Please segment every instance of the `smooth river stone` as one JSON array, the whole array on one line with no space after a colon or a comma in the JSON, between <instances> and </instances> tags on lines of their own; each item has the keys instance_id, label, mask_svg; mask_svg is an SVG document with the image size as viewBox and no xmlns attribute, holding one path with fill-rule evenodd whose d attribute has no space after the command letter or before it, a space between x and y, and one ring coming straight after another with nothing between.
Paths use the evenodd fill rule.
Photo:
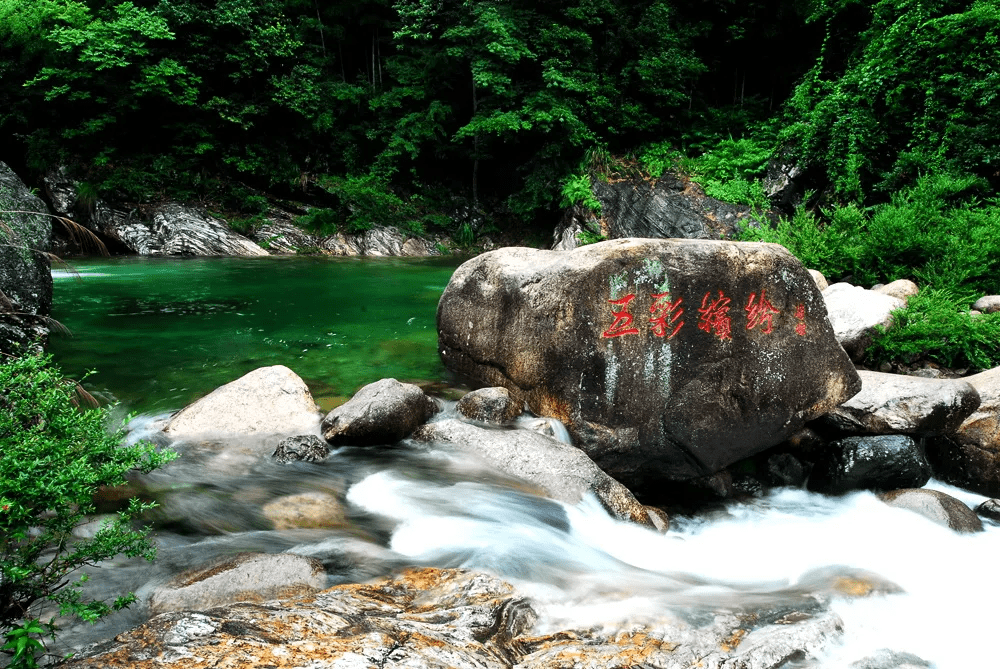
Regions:
<instances>
[{"instance_id":1,"label":"smooth river stone","mask_svg":"<svg viewBox=\"0 0 1000 669\"><path fill-rule=\"evenodd\" d=\"M575 443L603 469L628 486L704 476L785 440L809 420L827 412L860 390L858 374L835 338L822 297L811 276L798 260L779 245L701 240L620 239L560 252L511 247L484 254L459 266L441 299L438 310L439 351L446 367L477 386L502 386L537 415L555 417L565 423Z\"/></svg>"}]
</instances>

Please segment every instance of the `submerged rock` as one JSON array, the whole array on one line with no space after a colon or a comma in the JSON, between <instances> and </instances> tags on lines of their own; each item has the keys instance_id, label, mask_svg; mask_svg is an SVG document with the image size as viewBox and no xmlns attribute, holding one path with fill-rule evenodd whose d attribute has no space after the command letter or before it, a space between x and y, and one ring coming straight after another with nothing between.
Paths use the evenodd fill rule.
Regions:
<instances>
[{"instance_id":1,"label":"submerged rock","mask_svg":"<svg viewBox=\"0 0 1000 669\"><path fill-rule=\"evenodd\" d=\"M629 486L666 479L680 480L709 474L783 441L810 420L832 409L861 389L856 371L833 336L819 290L802 264L778 245L694 240L629 240L602 242L567 253L508 247L469 260L455 272L438 307L439 350L446 367L478 385L506 387L516 401L526 401L532 412L564 421L577 444L605 471Z\"/></svg>"},{"instance_id":2,"label":"submerged rock","mask_svg":"<svg viewBox=\"0 0 1000 669\"><path fill-rule=\"evenodd\" d=\"M979 532L983 530L982 522L970 508L958 499L939 491L922 489L901 489L884 493L879 496L884 502L893 507L906 509L917 513L935 522L958 532Z\"/></svg>"},{"instance_id":3,"label":"submerged rock","mask_svg":"<svg viewBox=\"0 0 1000 669\"><path fill-rule=\"evenodd\" d=\"M160 614L145 624L79 654L65 664L66 669L206 669L210 667L273 667L277 669L396 667L414 669L542 669L633 667L729 669L777 669L792 659L812 656L839 638L842 622L829 612L790 612L778 619L768 615L709 614L703 624L694 624L668 614L649 621L599 625L533 635L539 617L529 601L508 583L485 574L461 570L420 569L371 584L345 585L282 602L230 604L201 613L190 611Z\"/></svg>"},{"instance_id":4,"label":"submerged rock","mask_svg":"<svg viewBox=\"0 0 1000 669\"><path fill-rule=\"evenodd\" d=\"M52 278L48 253L51 244L52 224L47 216L21 212L48 213L45 203L31 192L13 171L0 161L0 353L12 353L35 342L44 341L48 334L48 319L52 304Z\"/></svg>"},{"instance_id":5,"label":"submerged rock","mask_svg":"<svg viewBox=\"0 0 1000 669\"><path fill-rule=\"evenodd\" d=\"M829 444L825 455L816 462L808 482L808 488L813 491L831 494L841 494L857 490L879 490L884 491L905 488L916 488L925 485L930 478L931 470L920 447L912 438L902 435L849 437Z\"/></svg>"},{"instance_id":6,"label":"submerged rock","mask_svg":"<svg viewBox=\"0 0 1000 669\"><path fill-rule=\"evenodd\" d=\"M230 383L218 388L208 395L187 406L172 417L164 429L165 434L175 439L188 439L212 435L238 436L243 435L291 434L316 431L319 427L320 413L305 383L287 367L277 365L257 369Z\"/></svg>"},{"instance_id":7,"label":"submerged rock","mask_svg":"<svg viewBox=\"0 0 1000 669\"><path fill-rule=\"evenodd\" d=\"M360 389L349 401L329 412L322 422L322 434L329 443L336 445L348 444L365 446L396 443L407 436L439 410L437 403L414 384L405 384L393 379L382 379Z\"/></svg>"},{"instance_id":8,"label":"submerged rock","mask_svg":"<svg viewBox=\"0 0 1000 669\"><path fill-rule=\"evenodd\" d=\"M237 602L262 602L275 599L292 597L316 591L326 586L326 576L322 563L315 559L291 554L240 553L205 566L187 571L175 577L165 585L153 588L148 597L148 606L153 613L186 610L204 610Z\"/></svg>"},{"instance_id":9,"label":"submerged rock","mask_svg":"<svg viewBox=\"0 0 1000 669\"><path fill-rule=\"evenodd\" d=\"M320 491L280 497L263 506L262 511L264 516L273 523L274 529L281 530L303 528L332 528L342 526L346 523L344 511L339 501L332 495Z\"/></svg>"},{"instance_id":10,"label":"submerged rock","mask_svg":"<svg viewBox=\"0 0 1000 669\"><path fill-rule=\"evenodd\" d=\"M934 379L867 371L858 371L863 385L859 393L834 409L821 420L828 425L849 432L872 434L946 434L954 432L980 404L979 394L972 385L963 380Z\"/></svg>"}]
</instances>

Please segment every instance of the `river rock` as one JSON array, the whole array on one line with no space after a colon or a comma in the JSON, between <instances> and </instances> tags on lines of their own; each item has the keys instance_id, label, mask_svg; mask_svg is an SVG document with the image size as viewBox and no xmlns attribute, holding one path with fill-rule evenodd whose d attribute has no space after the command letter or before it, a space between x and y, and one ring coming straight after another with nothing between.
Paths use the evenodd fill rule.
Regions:
<instances>
[{"instance_id":1,"label":"river rock","mask_svg":"<svg viewBox=\"0 0 1000 669\"><path fill-rule=\"evenodd\" d=\"M277 462L285 464L296 461L317 462L324 460L330 452L329 444L316 435L310 434L308 435L298 435L286 438L279 442L272 455Z\"/></svg>"},{"instance_id":2,"label":"river rock","mask_svg":"<svg viewBox=\"0 0 1000 669\"><path fill-rule=\"evenodd\" d=\"M505 386L516 401L525 401L534 414L557 418L566 424L574 440L603 470L630 486L666 479L681 480L709 474L783 441L810 419L826 413L861 389L857 373L832 334L820 292L804 267L779 245L698 240L625 239L598 243L567 252L506 248L478 256L457 268L438 306L439 350L446 367L479 386Z\"/></svg>"},{"instance_id":3,"label":"river rock","mask_svg":"<svg viewBox=\"0 0 1000 669\"><path fill-rule=\"evenodd\" d=\"M914 282L907 279L900 279L889 283L872 288L873 292L877 292L886 295L900 299L906 302L913 296L919 294L919 288Z\"/></svg>"},{"instance_id":4,"label":"river rock","mask_svg":"<svg viewBox=\"0 0 1000 669\"><path fill-rule=\"evenodd\" d=\"M777 669L793 658L813 657L840 637L842 624L838 616L824 611L791 612L778 618L772 615L723 613L707 615L700 625L665 614L661 618L623 625L614 623L534 634L538 616L529 601L509 584L491 575L461 570L416 569L375 583L339 586L286 601L234 603L201 613L191 611L164 613L135 628L74 656L63 665L68 669L196 669L211 667L274 667L284 669L354 668L463 669L605 669L611 667L656 667L660 669Z\"/></svg>"},{"instance_id":5,"label":"river rock","mask_svg":"<svg viewBox=\"0 0 1000 669\"><path fill-rule=\"evenodd\" d=\"M979 298L972 306L972 309L980 312L986 314L994 313L1000 311L1000 295L990 295Z\"/></svg>"},{"instance_id":6,"label":"river rock","mask_svg":"<svg viewBox=\"0 0 1000 669\"><path fill-rule=\"evenodd\" d=\"M850 437L829 443L827 453L816 462L808 481L808 489L828 494L841 494L857 490L891 490L903 488L917 488L927 483L932 472L919 445L910 437L902 435Z\"/></svg>"},{"instance_id":7,"label":"river rock","mask_svg":"<svg viewBox=\"0 0 1000 669\"><path fill-rule=\"evenodd\" d=\"M894 651L889 649L880 649L871 655L850 665L850 669L933 669L933 664L917 656L910 653Z\"/></svg>"},{"instance_id":8,"label":"river rock","mask_svg":"<svg viewBox=\"0 0 1000 669\"><path fill-rule=\"evenodd\" d=\"M644 525L654 526L645 509L625 486L603 472L580 450L534 431L526 429L501 430L484 428L454 419L446 419L422 425L412 436L413 441L428 443L452 444L464 451L474 453L489 465L503 473L531 483L550 498L570 504L578 504L586 494L593 493L612 516Z\"/></svg>"},{"instance_id":9,"label":"river rock","mask_svg":"<svg viewBox=\"0 0 1000 669\"><path fill-rule=\"evenodd\" d=\"M171 418L164 430L167 435L175 439L191 439L208 435L245 436L315 432L319 427L320 413L305 383L292 370L280 365L257 369L220 388L184 408Z\"/></svg>"},{"instance_id":10,"label":"river rock","mask_svg":"<svg viewBox=\"0 0 1000 669\"><path fill-rule=\"evenodd\" d=\"M320 590L326 586L326 576L321 561L293 554L240 553L208 565L179 574L164 585L152 588L147 600L150 610L155 613L186 610L205 610L237 602L251 602L258 603L270 600L297 596Z\"/></svg>"},{"instance_id":11,"label":"river rock","mask_svg":"<svg viewBox=\"0 0 1000 669\"><path fill-rule=\"evenodd\" d=\"M6 212L37 212L47 214L47 207L41 199L34 195L7 165L0 161L0 353L10 353L38 342L43 342L48 334L48 319L52 303L52 278L48 253L51 243L52 225L48 216Z\"/></svg>"},{"instance_id":12,"label":"river rock","mask_svg":"<svg viewBox=\"0 0 1000 669\"><path fill-rule=\"evenodd\" d=\"M977 515L995 522L1000 522L1000 500L994 498L986 500L978 505L975 510Z\"/></svg>"},{"instance_id":13,"label":"river rock","mask_svg":"<svg viewBox=\"0 0 1000 669\"><path fill-rule=\"evenodd\" d=\"M877 326L888 327L891 323L891 312L904 307L906 303L901 299L845 283L835 283L822 292L828 312L828 316L837 339L853 360L860 360L864 355L865 349L870 345L872 336Z\"/></svg>"},{"instance_id":14,"label":"river rock","mask_svg":"<svg viewBox=\"0 0 1000 669\"><path fill-rule=\"evenodd\" d=\"M822 292L829 287L829 283L823 274L817 270L809 269L809 272L816 284L818 289Z\"/></svg>"},{"instance_id":15,"label":"river rock","mask_svg":"<svg viewBox=\"0 0 1000 669\"><path fill-rule=\"evenodd\" d=\"M417 385L401 383L395 379L383 379L363 387L347 402L329 412L322 422L322 434L329 443L335 445L349 444L366 446L396 443L410 434L439 410L437 403L429 397Z\"/></svg>"},{"instance_id":16,"label":"river rock","mask_svg":"<svg viewBox=\"0 0 1000 669\"><path fill-rule=\"evenodd\" d=\"M481 389L469 392L459 400L456 406L456 410L465 417L470 419L488 423L502 424L510 422L517 418L522 412L522 405L512 399L510 393L506 388L495 387Z\"/></svg>"},{"instance_id":17,"label":"river rock","mask_svg":"<svg viewBox=\"0 0 1000 669\"><path fill-rule=\"evenodd\" d=\"M978 408L980 401L979 394L972 385L963 380L935 379L868 371L858 371L863 385L859 393L834 409L822 419L826 424L846 432L873 434L928 434L953 433Z\"/></svg>"},{"instance_id":18,"label":"river rock","mask_svg":"<svg viewBox=\"0 0 1000 669\"><path fill-rule=\"evenodd\" d=\"M1000 367L963 378L980 394L980 405L961 425L954 434L941 436L930 441L927 447L927 453L936 477L985 495L1000 496Z\"/></svg>"},{"instance_id":19,"label":"river rock","mask_svg":"<svg viewBox=\"0 0 1000 669\"><path fill-rule=\"evenodd\" d=\"M267 251L232 230L222 221L210 216L198 209L178 204L167 204L153 212L151 227L155 240L147 247L136 249L139 254L182 256L263 256L268 255Z\"/></svg>"},{"instance_id":20,"label":"river rock","mask_svg":"<svg viewBox=\"0 0 1000 669\"><path fill-rule=\"evenodd\" d=\"M959 532L979 532L983 530L981 521L969 507L959 500L940 491L917 488L894 490L879 495L880 499L891 506L916 512L939 524Z\"/></svg>"},{"instance_id":21,"label":"river rock","mask_svg":"<svg viewBox=\"0 0 1000 669\"><path fill-rule=\"evenodd\" d=\"M610 180L592 179L591 186L593 194L601 205L602 229L609 238L652 238L719 239L733 236L740 224L750 220L750 207L726 203L706 196L698 186L672 172L668 172L654 184L639 180Z\"/></svg>"},{"instance_id":22,"label":"river rock","mask_svg":"<svg viewBox=\"0 0 1000 669\"><path fill-rule=\"evenodd\" d=\"M272 522L275 530L282 530L302 528L330 528L342 526L346 523L343 509L339 501L332 495L320 491L280 497L263 506L263 515Z\"/></svg>"}]
</instances>

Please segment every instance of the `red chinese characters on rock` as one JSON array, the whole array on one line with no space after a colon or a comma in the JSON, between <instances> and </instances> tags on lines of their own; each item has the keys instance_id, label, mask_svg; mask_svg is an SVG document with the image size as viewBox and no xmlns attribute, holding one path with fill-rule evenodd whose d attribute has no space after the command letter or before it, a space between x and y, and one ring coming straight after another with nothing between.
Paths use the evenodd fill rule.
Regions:
<instances>
[{"instance_id":1,"label":"red chinese characters on rock","mask_svg":"<svg viewBox=\"0 0 1000 669\"><path fill-rule=\"evenodd\" d=\"M698 326L700 330L714 334L721 341L731 339L731 320L728 314L731 300L718 290L718 297L710 301L711 290L704 295L701 306L698 310L700 315Z\"/></svg>"},{"instance_id":2,"label":"red chinese characters on rock","mask_svg":"<svg viewBox=\"0 0 1000 669\"><path fill-rule=\"evenodd\" d=\"M651 294L653 302L649 309L651 316L649 320L653 334L659 337L665 337L669 340L675 337L685 323L681 319L685 310L679 307L683 301L682 297L672 301L670 293Z\"/></svg>"},{"instance_id":3,"label":"red chinese characters on rock","mask_svg":"<svg viewBox=\"0 0 1000 669\"><path fill-rule=\"evenodd\" d=\"M635 294L629 294L624 297L616 300L607 300L612 306L614 321L610 327L601 334L602 338L613 338L631 334L639 334L639 330L633 326L633 316L629 311L629 305L636 296ZM616 311L614 309L615 305L622 308Z\"/></svg>"},{"instance_id":4,"label":"red chinese characters on rock","mask_svg":"<svg viewBox=\"0 0 1000 669\"><path fill-rule=\"evenodd\" d=\"M795 318L799 321L794 328L797 335L802 336L806 336L806 325L804 321L805 317L805 305L801 303L796 306L794 314Z\"/></svg>"},{"instance_id":5,"label":"red chinese characters on rock","mask_svg":"<svg viewBox=\"0 0 1000 669\"><path fill-rule=\"evenodd\" d=\"M748 315L748 319L746 329L751 330L761 324L761 332L765 334L770 334L773 329L773 316L780 313L766 298L765 293L766 291L762 290L759 296L752 292L745 308Z\"/></svg>"}]
</instances>

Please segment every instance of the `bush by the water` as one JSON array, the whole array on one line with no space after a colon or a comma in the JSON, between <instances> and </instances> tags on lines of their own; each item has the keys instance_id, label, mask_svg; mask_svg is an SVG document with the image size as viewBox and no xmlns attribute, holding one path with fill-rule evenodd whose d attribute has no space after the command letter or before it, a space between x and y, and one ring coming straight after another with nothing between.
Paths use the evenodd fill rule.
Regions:
<instances>
[{"instance_id":1,"label":"bush by the water","mask_svg":"<svg viewBox=\"0 0 1000 669\"><path fill-rule=\"evenodd\" d=\"M13 666L33 666L37 641L31 636L54 631L50 624L39 624L36 605L43 599L58 603L61 613L92 621L129 605L136 597L128 592L110 602L86 600L74 571L117 556L155 558L155 549L147 535L149 529L134 526L135 518L153 505L135 499L89 539L76 538L72 531L96 510L93 499L99 488L124 485L130 471L147 472L173 459L173 452L159 452L149 443L122 446L123 430L108 430L110 419L107 408L80 409L76 382L66 380L47 355L0 358L0 567L0 633L8 640L3 649L12 656Z\"/></svg>"}]
</instances>

